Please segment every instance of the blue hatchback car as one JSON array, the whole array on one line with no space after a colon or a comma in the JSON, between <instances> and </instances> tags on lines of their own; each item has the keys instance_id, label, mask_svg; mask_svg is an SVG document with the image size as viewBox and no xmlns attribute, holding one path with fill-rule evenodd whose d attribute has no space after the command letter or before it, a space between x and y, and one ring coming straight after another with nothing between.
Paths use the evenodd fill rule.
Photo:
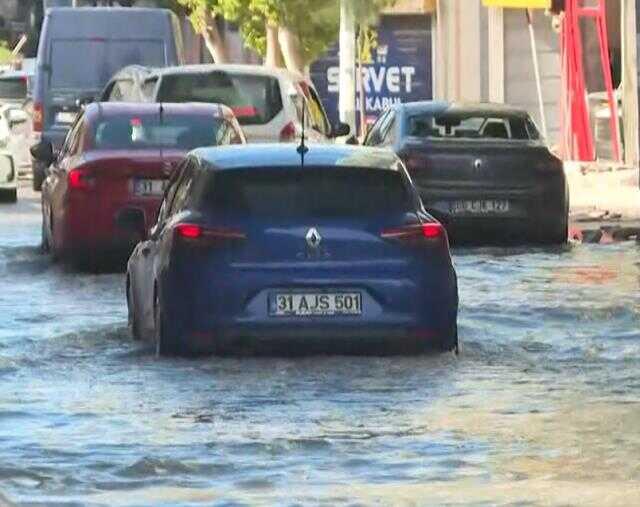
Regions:
<instances>
[{"instance_id":1,"label":"blue hatchback car","mask_svg":"<svg viewBox=\"0 0 640 507\"><path fill-rule=\"evenodd\" d=\"M184 160L167 188L156 225L136 248L128 263L127 294L130 322L134 338L155 340L159 355L193 355L244 351L351 353L407 353L426 349L449 350L457 349L457 283L444 227L426 212L400 160L388 150L336 145L310 146L302 161L301 150L290 144L232 146L196 149ZM142 233L142 225L136 223L136 213L126 225Z\"/></svg>"}]
</instances>

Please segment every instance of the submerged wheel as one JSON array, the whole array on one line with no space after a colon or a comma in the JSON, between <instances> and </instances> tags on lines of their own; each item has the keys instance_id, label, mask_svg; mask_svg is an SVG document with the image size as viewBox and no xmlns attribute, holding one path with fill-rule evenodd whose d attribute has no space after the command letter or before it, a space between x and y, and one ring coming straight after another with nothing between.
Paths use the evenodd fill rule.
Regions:
<instances>
[{"instance_id":1,"label":"submerged wheel","mask_svg":"<svg viewBox=\"0 0 640 507\"><path fill-rule=\"evenodd\" d=\"M142 336L140 332L139 324L135 309L131 295L131 286L129 277L127 277L126 288L126 295L128 311L128 321L131 332L132 338L137 341L141 340Z\"/></svg>"},{"instance_id":2,"label":"submerged wheel","mask_svg":"<svg viewBox=\"0 0 640 507\"><path fill-rule=\"evenodd\" d=\"M154 292L154 330L156 345L156 354L158 357L165 356L183 356L188 355L188 351L181 345L176 334L172 332L171 328L167 324L162 309L159 292L156 288Z\"/></svg>"}]
</instances>

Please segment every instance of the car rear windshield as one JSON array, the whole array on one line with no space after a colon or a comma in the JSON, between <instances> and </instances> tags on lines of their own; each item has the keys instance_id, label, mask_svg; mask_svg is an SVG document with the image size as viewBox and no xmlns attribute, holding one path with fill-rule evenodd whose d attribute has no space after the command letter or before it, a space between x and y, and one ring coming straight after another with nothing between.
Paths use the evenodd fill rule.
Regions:
<instances>
[{"instance_id":1,"label":"car rear windshield","mask_svg":"<svg viewBox=\"0 0 640 507\"><path fill-rule=\"evenodd\" d=\"M22 77L16 77L12 78L4 78L0 79L0 99L25 99L27 95L27 79Z\"/></svg>"},{"instance_id":2,"label":"car rear windshield","mask_svg":"<svg viewBox=\"0 0 640 507\"><path fill-rule=\"evenodd\" d=\"M447 139L452 138L490 140L538 140L540 136L535 125L529 118L520 116L506 116L486 114L445 114L436 115L427 114L410 116L408 122L408 132L410 136L434 139Z\"/></svg>"},{"instance_id":3,"label":"car rear windshield","mask_svg":"<svg viewBox=\"0 0 640 507\"><path fill-rule=\"evenodd\" d=\"M415 211L415 203L401 174L393 171L344 168L307 168L303 169L265 169L235 170L211 172L202 197L203 207L219 216L279 219L283 220L335 218L362 218Z\"/></svg>"},{"instance_id":4,"label":"car rear windshield","mask_svg":"<svg viewBox=\"0 0 640 507\"><path fill-rule=\"evenodd\" d=\"M138 40L134 39L114 40L97 38L93 39L53 39L51 49L51 89L95 90L102 88L115 72L127 65L136 64L151 66L161 66L165 64L165 46L163 40Z\"/></svg>"},{"instance_id":5,"label":"car rear windshield","mask_svg":"<svg viewBox=\"0 0 640 507\"><path fill-rule=\"evenodd\" d=\"M190 74L187 73L163 76L157 98L157 102L197 102L220 103L224 104L231 108L241 125L263 125L272 120L283 108L279 84L276 78L265 76L241 74L219 71L206 73Z\"/></svg>"},{"instance_id":6,"label":"car rear windshield","mask_svg":"<svg viewBox=\"0 0 640 507\"><path fill-rule=\"evenodd\" d=\"M225 120L203 115L174 115L164 114L161 121L158 116L134 116L105 118L96 124L94 131L94 144L97 149L119 149L134 150L154 148L189 150L203 146L216 146L224 135L230 126Z\"/></svg>"}]
</instances>

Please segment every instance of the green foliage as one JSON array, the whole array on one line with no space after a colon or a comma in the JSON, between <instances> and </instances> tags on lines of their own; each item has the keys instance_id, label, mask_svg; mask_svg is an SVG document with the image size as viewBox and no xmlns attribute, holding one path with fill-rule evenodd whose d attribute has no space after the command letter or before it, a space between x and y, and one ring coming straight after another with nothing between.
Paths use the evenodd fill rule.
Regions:
<instances>
[{"instance_id":1,"label":"green foliage","mask_svg":"<svg viewBox=\"0 0 640 507\"><path fill-rule=\"evenodd\" d=\"M337 40L339 27L339 0L164 0L179 4L189 15L196 29L200 29L207 19L207 13L222 17L238 25L246 45L263 55L266 51L266 21L287 28L299 38L304 61L311 62L323 53L332 44ZM393 4L396 0L351 0L359 24L367 26L375 23L381 9Z\"/></svg>"}]
</instances>

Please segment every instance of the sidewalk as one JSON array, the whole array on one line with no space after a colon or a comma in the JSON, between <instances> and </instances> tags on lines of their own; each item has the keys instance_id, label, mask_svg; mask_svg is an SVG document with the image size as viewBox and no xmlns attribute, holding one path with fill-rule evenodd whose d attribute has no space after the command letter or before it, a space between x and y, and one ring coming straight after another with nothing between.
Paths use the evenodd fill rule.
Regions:
<instances>
[{"instance_id":1,"label":"sidewalk","mask_svg":"<svg viewBox=\"0 0 640 507\"><path fill-rule=\"evenodd\" d=\"M640 241L640 176L638 168L627 168L599 165L587 165L576 163L565 163L565 169L570 191L571 208L570 213L570 237L577 240L592 242L606 242L636 238Z\"/></svg>"}]
</instances>

